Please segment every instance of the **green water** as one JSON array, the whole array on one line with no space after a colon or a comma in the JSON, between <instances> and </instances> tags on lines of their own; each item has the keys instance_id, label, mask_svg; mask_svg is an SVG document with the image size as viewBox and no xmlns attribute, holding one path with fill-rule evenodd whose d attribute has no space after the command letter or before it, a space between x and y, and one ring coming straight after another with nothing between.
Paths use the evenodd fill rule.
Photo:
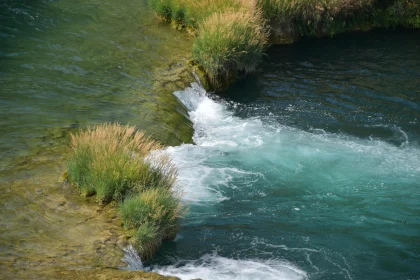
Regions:
<instances>
[{"instance_id":1,"label":"green water","mask_svg":"<svg viewBox=\"0 0 420 280\"><path fill-rule=\"evenodd\" d=\"M53 268L75 269L99 266L119 267L121 251L116 244L115 236L121 229L109 223L113 216L101 212L94 202L83 199L67 185L59 182L61 174L66 170L65 159L68 150L68 134L92 124L114 121L138 126L164 143L172 145L191 141L192 128L183 108L172 94L173 90L183 88L184 84L180 76L189 79L183 71L188 58L192 42L188 35L173 31L170 26L160 24L144 1L94 1L0 1L0 10L0 216L0 251L1 275L6 278L20 278L35 277Z\"/></svg>"},{"instance_id":2,"label":"green water","mask_svg":"<svg viewBox=\"0 0 420 280\"><path fill-rule=\"evenodd\" d=\"M171 32L169 26L159 24L143 1L131 1L121 2L116 6L114 2L100 1L3 1L1 9L1 73L1 101L0 107L2 168L10 160L15 161L17 153L25 155L30 148L48 144L48 138L58 137L68 128L84 127L88 124L116 121L133 124L147 130L161 140L173 144L189 140L191 133L189 127L183 127L184 117L177 112L175 98L167 92L159 94L160 88L154 85L163 79L164 72L172 63L176 64L188 55L192 42L185 34Z\"/></svg>"}]
</instances>

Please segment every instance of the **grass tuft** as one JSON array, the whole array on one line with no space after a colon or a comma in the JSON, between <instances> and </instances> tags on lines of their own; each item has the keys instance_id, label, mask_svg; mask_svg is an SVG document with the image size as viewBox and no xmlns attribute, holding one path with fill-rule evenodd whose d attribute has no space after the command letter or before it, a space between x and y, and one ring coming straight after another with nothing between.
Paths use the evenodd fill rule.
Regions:
<instances>
[{"instance_id":1,"label":"grass tuft","mask_svg":"<svg viewBox=\"0 0 420 280\"><path fill-rule=\"evenodd\" d=\"M79 188L86 195L96 194L98 199L104 204L113 200L120 202L120 211L125 227L134 231L133 242L143 258L151 257L163 241L174 238L178 228L178 223L182 210L178 193L174 189L176 177L176 170L168 157L162 153L150 153L163 147L159 143L145 136L144 132L138 131L133 126L122 126L116 123L95 126L70 137L73 148L68 165L68 173L70 181Z\"/></svg>"},{"instance_id":2,"label":"grass tuft","mask_svg":"<svg viewBox=\"0 0 420 280\"><path fill-rule=\"evenodd\" d=\"M275 36L289 36L293 37L300 36L318 36L332 35L355 28L359 23L367 21L372 15L372 8L375 0L302 0L298 1L286 0L259 0L259 4L262 8L264 12L264 16L269 20L271 29Z\"/></svg>"},{"instance_id":3,"label":"grass tuft","mask_svg":"<svg viewBox=\"0 0 420 280\"><path fill-rule=\"evenodd\" d=\"M73 147L73 152L70 157L69 164L69 173L70 180L80 188L85 194L89 195L96 194L98 198L104 203L114 200L121 200L128 194L132 192L137 192L154 185L159 184L161 180L167 180L162 177L160 172L161 166L153 167L144 159L151 151L159 149L162 147L159 143L145 136L144 132L136 131L134 127L128 126L122 126L118 124L105 124L100 126L90 127L76 135L71 135L71 143Z\"/></svg>"},{"instance_id":4,"label":"grass tuft","mask_svg":"<svg viewBox=\"0 0 420 280\"><path fill-rule=\"evenodd\" d=\"M416 0L394 0L392 4L388 7L386 9L384 13L384 20L383 25L386 27L393 27L402 26L408 28L420 28L420 1Z\"/></svg>"},{"instance_id":5,"label":"grass tuft","mask_svg":"<svg viewBox=\"0 0 420 280\"><path fill-rule=\"evenodd\" d=\"M169 240L174 238L178 229L178 221L181 216L182 210L180 203L179 196L170 190L166 189L155 188L149 189L136 196L127 199L120 205L120 212L127 229L136 229L134 236L134 242L140 254L145 257L151 256L159 246L163 240Z\"/></svg>"},{"instance_id":6,"label":"grass tuft","mask_svg":"<svg viewBox=\"0 0 420 280\"><path fill-rule=\"evenodd\" d=\"M193 46L193 56L205 70L213 84L216 88L221 86L224 81L236 76L239 72L246 73L253 72L258 64L261 60L264 49L267 43L268 34L264 29L261 17L261 13L257 12L236 11L231 9L224 12L215 13L208 17L199 27L199 35Z\"/></svg>"}]
</instances>

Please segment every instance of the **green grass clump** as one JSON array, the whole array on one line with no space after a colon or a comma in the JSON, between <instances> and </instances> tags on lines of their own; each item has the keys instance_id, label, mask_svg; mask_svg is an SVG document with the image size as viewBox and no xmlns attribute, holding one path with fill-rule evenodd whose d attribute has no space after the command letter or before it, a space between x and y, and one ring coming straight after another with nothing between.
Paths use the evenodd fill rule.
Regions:
<instances>
[{"instance_id":1,"label":"green grass clump","mask_svg":"<svg viewBox=\"0 0 420 280\"><path fill-rule=\"evenodd\" d=\"M167 21L169 21L173 18L173 14L175 14L174 8L177 2L178 1L170 0L149 0L150 5L154 10L158 16Z\"/></svg>"},{"instance_id":2,"label":"green grass clump","mask_svg":"<svg viewBox=\"0 0 420 280\"><path fill-rule=\"evenodd\" d=\"M195 28L198 28L200 23L204 21L209 17L216 13L224 12L229 11L236 11L253 12L256 7L256 2L252 0L203 0L199 1L195 0L182 0L185 11L185 23Z\"/></svg>"},{"instance_id":3,"label":"green grass clump","mask_svg":"<svg viewBox=\"0 0 420 280\"><path fill-rule=\"evenodd\" d=\"M129 193L142 191L144 189L157 184L164 180L159 169L163 167L152 167L144 158L152 151L161 148L160 144L145 136L144 132L136 131L134 127L127 126L123 126L116 124L106 124L98 126L92 127L76 135L72 135L71 142L74 149L69 161L69 179L80 188L85 194L90 195L96 194L99 199L104 202L108 202L112 200L119 200Z\"/></svg>"},{"instance_id":4,"label":"green grass clump","mask_svg":"<svg viewBox=\"0 0 420 280\"><path fill-rule=\"evenodd\" d=\"M384 10L384 19L383 26L387 27L391 27L402 26L408 28L420 28L420 1L416 0L394 0L392 4Z\"/></svg>"},{"instance_id":5,"label":"green grass clump","mask_svg":"<svg viewBox=\"0 0 420 280\"><path fill-rule=\"evenodd\" d=\"M174 238L178 229L178 221L182 211L179 200L179 196L170 189L154 188L145 191L138 195L127 199L121 204L120 211L122 217L126 228L135 230L134 237L134 244L142 256L147 257L151 256L159 246L163 240L169 240Z\"/></svg>"},{"instance_id":6,"label":"green grass clump","mask_svg":"<svg viewBox=\"0 0 420 280\"><path fill-rule=\"evenodd\" d=\"M196 30L197 37L193 47L193 57L207 75L215 89L223 88L239 74L253 72L260 61L267 43L268 35L261 11L257 6L257 0L149 0L150 4L159 16L170 19Z\"/></svg>"},{"instance_id":7,"label":"green grass clump","mask_svg":"<svg viewBox=\"0 0 420 280\"><path fill-rule=\"evenodd\" d=\"M199 27L199 34L193 46L193 57L204 69L208 75L213 85L217 88L221 88L225 82L234 79L238 73L249 73L254 71L261 59L267 43L268 34L265 30L260 11L242 11L228 10L223 12L215 13L208 17Z\"/></svg>"},{"instance_id":8,"label":"green grass clump","mask_svg":"<svg viewBox=\"0 0 420 280\"><path fill-rule=\"evenodd\" d=\"M214 13L231 9L237 10L242 9L253 9L256 3L252 0L175 0L149 0L149 4L160 17L168 21L173 20L178 23L184 23L193 28L198 28L200 22L201 22Z\"/></svg>"},{"instance_id":9,"label":"green grass clump","mask_svg":"<svg viewBox=\"0 0 420 280\"><path fill-rule=\"evenodd\" d=\"M159 143L145 136L144 132L138 131L133 126L122 126L118 124L102 124L88 129L72 136L71 141L73 148L68 165L68 172L69 180L81 190L86 195L96 194L97 198L104 204L113 200L120 202L120 211L125 227L134 231L133 242L143 258L147 258L151 256L163 241L174 238L178 227L178 222L181 215L181 207L179 195L174 190L176 171L169 158L161 153L149 154L153 151L162 148Z\"/></svg>"},{"instance_id":10,"label":"green grass clump","mask_svg":"<svg viewBox=\"0 0 420 280\"><path fill-rule=\"evenodd\" d=\"M184 25L186 22L186 9L185 0L148 0L149 4L160 18L165 21L169 22L173 21L178 24Z\"/></svg>"},{"instance_id":11,"label":"green grass clump","mask_svg":"<svg viewBox=\"0 0 420 280\"><path fill-rule=\"evenodd\" d=\"M371 16L373 11L372 8L375 0L349 0L345 1L339 0L302 0L298 1L288 0L259 0L259 4L263 9L265 17L269 20L272 31L276 36L318 36L333 35L356 27L361 22L365 23Z\"/></svg>"}]
</instances>

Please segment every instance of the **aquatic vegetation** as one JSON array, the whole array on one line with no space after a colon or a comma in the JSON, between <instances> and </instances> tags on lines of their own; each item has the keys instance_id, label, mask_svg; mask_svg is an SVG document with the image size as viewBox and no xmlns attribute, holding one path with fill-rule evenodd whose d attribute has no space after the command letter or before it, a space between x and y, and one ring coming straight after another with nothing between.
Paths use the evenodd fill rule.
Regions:
<instances>
[{"instance_id":1,"label":"aquatic vegetation","mask_svg":"<svg viewBox=\"0 0 420 280\"><path fill-rule=\"evenodd\" d=\"M199 31L200 36L196 40L193 46L193 56L207 72L212 83L217 88L222 87L223 83L230 80L235 79L238 73L248 73L253 72L260 61L265 47L267 43L268 34L264 29L260 12L257 11L253 12L226 10L228 11L211 14L200 26Z\"/></svg>"},{"instance_id":2,"label":"aquatic vegetation","mask_svg":"<svg viewBox=\"0 0 420 280\"><path fill-rule=\"evenodd\" d=\"M371 0L298 0L199 0L149 0L150 4L159 16L168 21L173 20L179 25L196 31L197 38L193 47L193 57L207 74L213 88L217 90L223 89L241 75L254 71L259 62L268 43L291 43L302 37L315 37L330 36L352 30L364 30L376 27L389 27L402 26L412 28L420 28L420 4L415 0L391 0L387 1Z\"/></svg>"},{"instance_id":3,"label":"aquatic vegetation","mask_svg":"<svg viewBox=\"0 0 420 280\"><path fill-rule=\"evenodd\" d=\"M402 26L408 28L420 28L420 2L415 0L398 0L393 2L393 4L386 8L384 12L383 11L384 17L383 26L390 27Z\"/></svg>"},{"instance_id":4,"label":"aquatic vegetation","mask_svg":"<svg viewBox=\"0 0 420 280\"><path fill-rule=\"evenodd\" d=\"M91 127L86 130L72 136L71 142L74 149L69 162L69 176L72 182L76 184L86 195L91 195L96 194L99 199L104 202L108 202L112 200L121 200L131 192L138 192L159 182L159 171L152 168L148 162L144 161L144 157L154 150L161 148L161 145L155 141L145 136L143 132L136 131L134 127L126 126L121 126L117 124L105 124L100 126Z\"/></svg>"},{"instance_id":5,"label":"aquatic vegetation","mask_svg":"<svg viewBox=\"0 0 420 280\"><path fill-rule=\"evenodd\" d=\"M303 0L299 1L283 0L259 0L259 4L263 9L265 17L269 20L271 31L274 37L288 37L297 38L301 36L319 36L332 35L356 28L362 23L366 23L372 13L372 9L374 0L351 0L347 1L327 0Z\"/></svg>"},{"instance_id":6,"label":"aquatic vegetation","mask_svg":"<svg viewBox=\"0 0 420 280\"><path fill-rule=\"evenodd\" d=\"M178 229L178 221L181 216L182 210L179 200L179 196L170 189L157 188L153 188L144 191L139 195L134 196L127 199L121 204L120 212L126 228L134 230L134 244L139 252L144 257L150 257L157 249L163 240L169 240L174 238Z\"/></svg>"},{"instance_id":7,"label":"aquatic vegetation","mask_svg":"<svg viewBox=\"0 0 420 280\"><path fill-rule=\"evenodd\" d=\"M193 47L193 59L203 68L215 89L226 87L230 81L234 81L239 74L253 72L260 61L268 40L268 34L261 10L257 5L257 1L251 0L208 0L204 1L182 0L149 0L151 5L159 16L166 18L171 17L175 21L196 30L198 35Z\"/></svg>"},{"instance_id":8,"label":"aquatic vegetation","mask_svg":"<svg viewBox=\"0 0 420 280\"><path fill-rule=\"evenodd\" d=\"M328 35L332 36L346 31L377 27L391 27L402 26L410 28L420 28L420 2L412 0L392 0L388 1L368 0L351 0L347 1L329 0L303 0L299 1L283 0L259 0L259 4L263 9L265 17L269 20L269 24L273 37L291 37L295 40L302 36L312 37L313 36L319 37Z\"/></svg>"},{"instance_id":9,"label":"aquatic vegetation","mask_svg":"<svg viewBox=\"0 0 420 280\"><path fill-rule=\"evenodd\" d=\"M204 20L209 16L216 12L224 11L231 8L237 9L243 7L248 0L206 0L202 1L186 0L149 0L150 5L160 17L169 20L167 21L173 20L179 23L184 23L198 29L198 24Z\"/></svg>"},{"instance_id":10,"label":"aquatic vegetation","mask_svg":"<svg viewBox=\"0 0 420 280\"><path fill-rule=\"evenodd\" d=\"M255 12L256 4L255 0L209 0L201 1L187 0L183 0L183 3L185 11L185 20L186 24L193 26L194 28L198 28L200 23L204 21L209 17L216 13L225 12L230 12L234 11L238 12L253 13Z\"/></svg>"},{"instance_id":11,"label":"aquatic vegetation","mask_svg":"<svg viewBox=\"0 0 420 280\"><path fill-rule=\"evenodd\" d=\"M150 6L154 9L158 16L167 21L175 20L180 22L183 21L184 15L184 9L181 0L149 0L149 2Z\"/></svg>"},{"instance_id":12,"label":"aquatic vegetation","mask_svg":"<svg viewBox=\"0 0 420 280\"><path fill-rule=\"evenodd\" d=\"M70 181L78 187L86 196L95 194L101 203L107 203L113 200L120 202L121 215L126 228L134 231L133 243L144 258L150 257L164 240L173 239L178 228L178 221L181 215L181 206L179 196L174 188L176 176L176 171L169 158L163 154L149 155L152 151L162 148L159 143L146 136L143 131L138 131L132 126L123 126L116 124L106 124L91 127L72 136L73 151L70 157L68 165L68 174Z\"/></svg>"}]
</instances>

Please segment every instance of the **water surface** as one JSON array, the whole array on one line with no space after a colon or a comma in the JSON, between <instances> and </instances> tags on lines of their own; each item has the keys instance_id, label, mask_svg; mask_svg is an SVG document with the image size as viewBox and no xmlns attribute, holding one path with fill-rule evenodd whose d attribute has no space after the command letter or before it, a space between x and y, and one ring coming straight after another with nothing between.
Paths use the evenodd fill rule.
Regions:
<instances>
[{"instance_id":1,"label":"water surface","mask_svg":"<svg viewBox=\"0 0 420 280\"><path fill-rule=\"evenodd\" d=\"M172 91L185 86L179 76L188 58L192 42L187 34L173 31L170 26L160 24L144 1L42 1L18 1L0 1L0 217L0 278L17 279L54 279L54 270L85 269L96 267L120 267L122 254L118 237L122 232L115 209L102 209L91 199L83 199L60 177L66 169L65 159L69 150L69 133L93 124L116 121L137 126L166 144L175 145L184 142L190 142L192 133L191 124Z\"/></svg>"},{"instance_id":2,"label":"water surface","mask_svg":"<svg viewBox=\"0 0 420 280\"><path fill-rule=\"evenodd\" d=\"M155 268L162 273L173 273L186 279L202 278L207 279L417 279L420 274L420 148L418 140L420 135L420 32L378 31L377 32L348 34L329 39L306 41L287 46L271 47L266 63L257 74L237 83L221 98L209 95L197 86L174 93L188 109L195 131L193 139L196 145L189 144L167 149L180 169L180 183L185 189L185 199L191 206L178 239L164 248L158 259L162 266Z\"/></svg>"}]
</instances>

